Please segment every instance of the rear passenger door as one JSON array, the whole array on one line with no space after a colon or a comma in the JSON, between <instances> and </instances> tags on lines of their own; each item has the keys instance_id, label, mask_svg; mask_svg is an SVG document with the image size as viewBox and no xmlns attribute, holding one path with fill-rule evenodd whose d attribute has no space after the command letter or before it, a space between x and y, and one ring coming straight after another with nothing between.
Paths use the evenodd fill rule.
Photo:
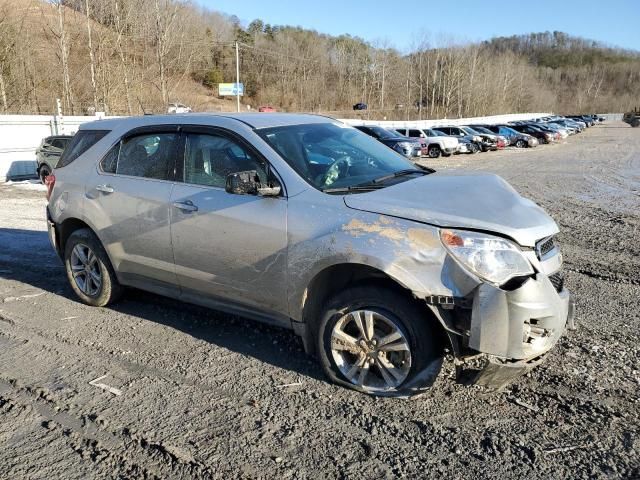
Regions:
<instances>
[{"instance_id":1,"label":"rear passenger door","mask_svg":"<svg viewBox=\"0 0 640 480\"><path fill-rule=\"evenodd\" d=\"M171 197L171 229L176 271L184 300L201 302L205 299L216 306L246 307L266 313L269 318L279 318L288 324L287 283L286 272L287 260L286 197L264 197L256 195L242 195L227 193L225 187L227 174L256 169L262 181L266 181L268 173L266 161L244 140L223 129L191 127L184 130L184 156L177 171L177 182Z\"/></svg>"},{"instance_id":2,"label":"rear passenger door","mask_svg":"<svg viewBox=\"0 0 640 480\"><path fill-rule=\"evenodd\" d=\"M98 170L87 186L86 200L87 217L93 221L96 232L106 249L120 279L123 283L149 289L172 296L177 296L179 291L174 266L170 230L170 198L174 183L174 175L180 135L176 127L153 127L138 129L129 133L113 147L101 161Z\"/></svg>"}]
</instances>

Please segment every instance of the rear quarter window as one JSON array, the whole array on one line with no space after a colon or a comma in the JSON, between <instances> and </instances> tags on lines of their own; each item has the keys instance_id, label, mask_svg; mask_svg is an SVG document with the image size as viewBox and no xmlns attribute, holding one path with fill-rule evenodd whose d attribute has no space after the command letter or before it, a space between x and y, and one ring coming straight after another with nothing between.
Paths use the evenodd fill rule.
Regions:
<instances>
[{"instance_id":1,"label":"rear quarter window","mask_svg":"<svg viewBox=\"0 0 640 480\"><path fill-rule=\"evenodd\" d=\"M106 130L79 130L74 136L66 148L60 160L57 165L57 169L67 166L75 160L110 132Z\"/></svg>"}]
</instances>

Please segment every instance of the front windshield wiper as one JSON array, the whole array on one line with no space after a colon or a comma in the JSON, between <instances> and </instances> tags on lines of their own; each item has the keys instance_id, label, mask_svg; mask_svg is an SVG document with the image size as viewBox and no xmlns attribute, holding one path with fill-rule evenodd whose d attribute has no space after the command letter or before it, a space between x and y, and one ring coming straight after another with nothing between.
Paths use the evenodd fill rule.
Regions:
<instances>
[{"instance_id":1,"label":"front windshield wiper","mask_svg":"<svg viewBox=\"0 0 640 480\"><path fill-rule=\"evenodd\" d=\"M340 193L357 192L361 192L374 190L384 188L380 185L366 184L364 185L356 185L341 187L328 188L322 189L322 192L327 193Z\"/></svg>"},{"instance_id":2,"label":"front windshield wiper","mask_svg":"<svg viewBox=\"0 0 640 480\"><path fill-rule=\"evenodd\" d=\"M414 174L428 175L434 172L434 170L427 168L423 168L419 169L408 169L402 170L374 179L369 183L374 184L384 183L385 181L403 176Z\"/></svg>"}]
</instances>

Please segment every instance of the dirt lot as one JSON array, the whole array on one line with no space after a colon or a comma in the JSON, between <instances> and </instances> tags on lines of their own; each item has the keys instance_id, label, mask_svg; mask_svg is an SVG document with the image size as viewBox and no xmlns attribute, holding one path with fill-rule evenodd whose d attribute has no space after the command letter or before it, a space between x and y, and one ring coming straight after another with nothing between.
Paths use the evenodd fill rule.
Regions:
<instances>
[{"instance_id":1,"label":"dirt lot","mask_svg":"<svg viewBox=\"0 0 640 480\"><path fill-rule=\"evenodd\" d=\"M78 304L67 285L62 266L47 243L44 219L44 193L38 187L0 186L0 478L387 478L391 477L500 478L640 478L640 368L638 343L640 320L640 130L614 123L595 127L558 145L441 159L431 163L436 168L466 168L497 172L551 213L560 225L568 286L576 295L579 330L567 334L542 366L499 394L455 384L448 365L429 396L414 400L375 399L328 384L317 365L303 354L301 342L291 333L133 290L114 309L91 308Z\"/></svg>"}]
</instances>

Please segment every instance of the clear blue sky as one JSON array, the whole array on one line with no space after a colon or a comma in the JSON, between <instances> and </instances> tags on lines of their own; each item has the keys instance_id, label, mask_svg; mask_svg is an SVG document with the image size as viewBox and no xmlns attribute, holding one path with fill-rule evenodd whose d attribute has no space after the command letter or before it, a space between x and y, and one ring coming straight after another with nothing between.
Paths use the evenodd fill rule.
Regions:
<instances>
[{"instance_id":1,"label":"clear blue sky","mask_svg":"<svg viewBox=\"0 0 640 480\"><path fill-rule=\"evenodd\" d=\"M438 0L409 1L369 0L195 0L210 9L238 16L245 25L257 17L270 24L299 26L335 35L346 33L369 40L386 39L391 45L402 51L410 50L412 42L423 30L431 33L434 40L443 35L450 36L460 41L474 41L515 34L557 30L626 48L640 50L640 0Z\"/></svg>"}]
</instances>

